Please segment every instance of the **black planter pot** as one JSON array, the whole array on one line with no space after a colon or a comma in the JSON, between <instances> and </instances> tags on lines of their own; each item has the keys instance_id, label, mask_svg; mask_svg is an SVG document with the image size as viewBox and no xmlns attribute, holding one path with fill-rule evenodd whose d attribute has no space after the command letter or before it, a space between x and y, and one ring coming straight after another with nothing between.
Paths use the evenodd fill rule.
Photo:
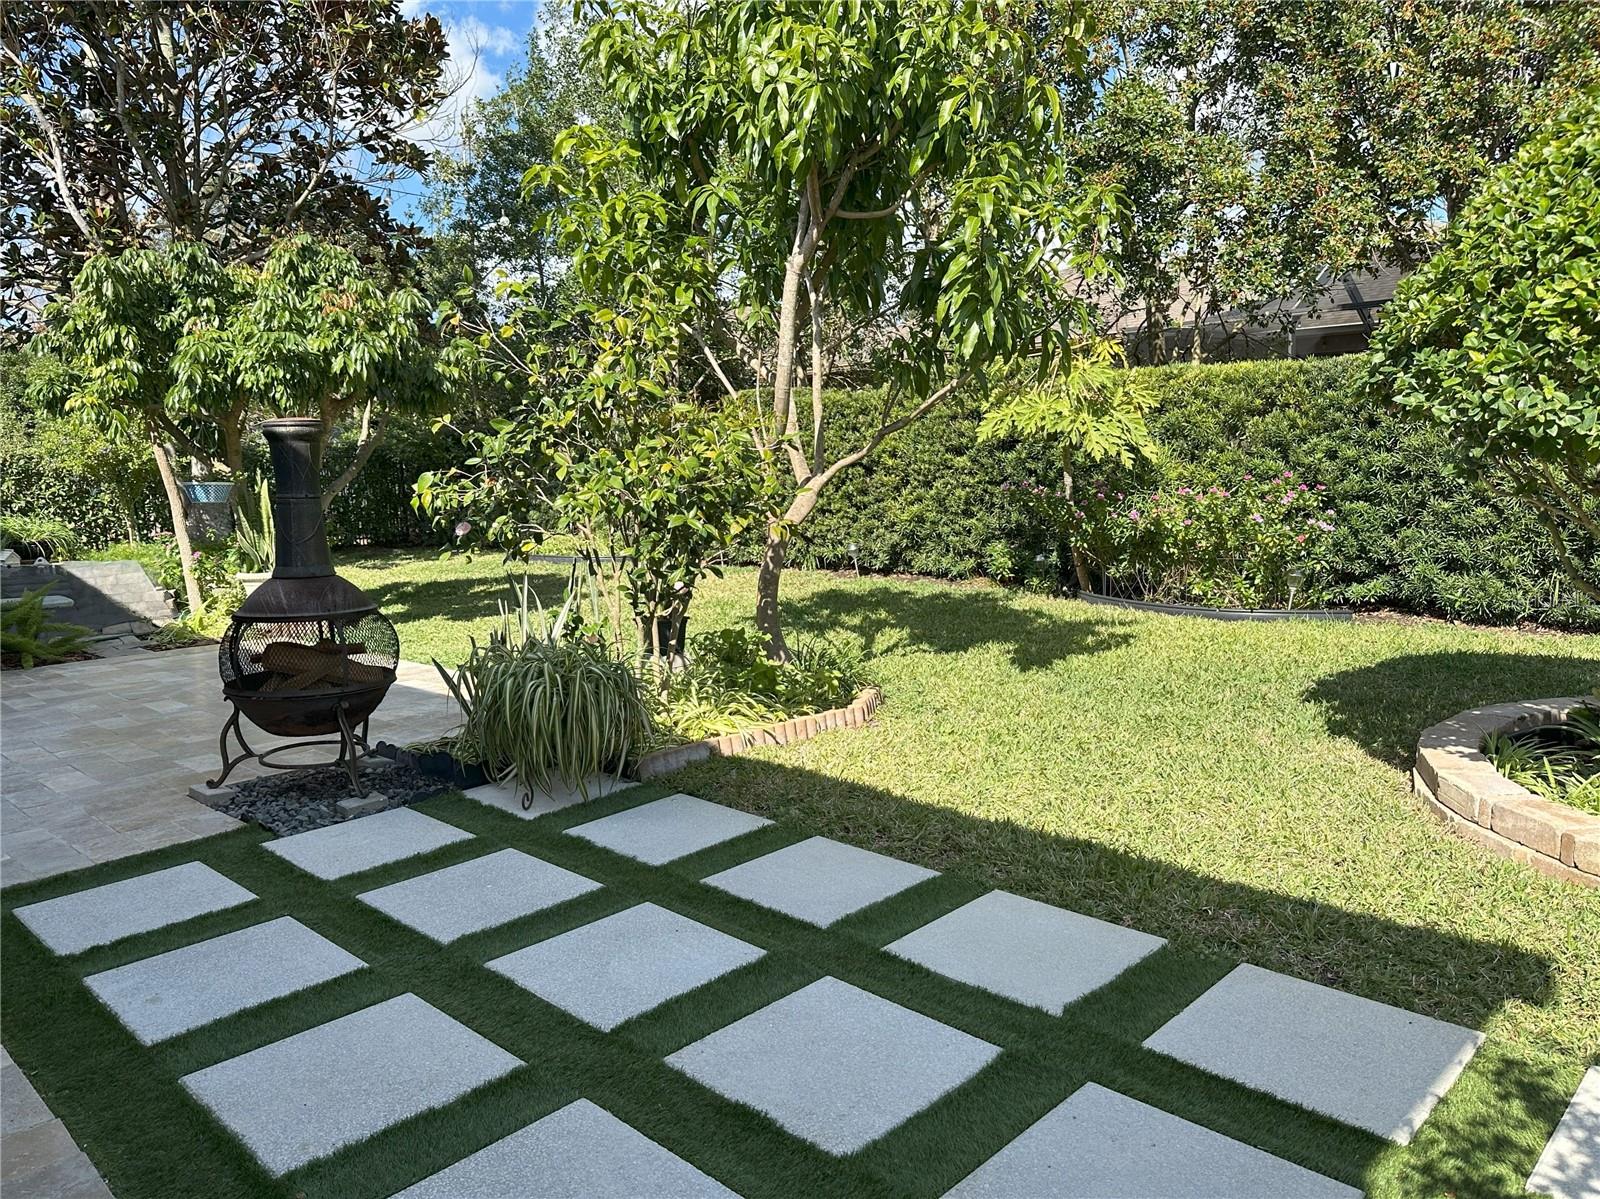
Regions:
<instances>
[{"instance_id":1,"label":"black planter pot","mask_svg":"<svg viewBox=\"0 0 1600 1199\"><path fill-rule=\"evenodd\" d=\"M462 789L480 786L492 780L482 763L462 763L447 751L438 750L420 754L386 742L380 742L373 753L389 758L404 766L409 766L430 777L442 779Z\"/></svg>"}]
</instances>

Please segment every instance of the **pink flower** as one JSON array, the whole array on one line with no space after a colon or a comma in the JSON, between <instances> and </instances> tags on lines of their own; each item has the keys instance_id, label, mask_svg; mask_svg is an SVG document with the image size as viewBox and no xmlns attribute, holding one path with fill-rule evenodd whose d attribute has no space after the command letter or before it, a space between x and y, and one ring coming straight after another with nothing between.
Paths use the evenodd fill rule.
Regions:
<instances>
[{"instance_id":1,"label":"pink flower","mask_svg":"<svg viewBox=\"0 0 1600 1199\"><path fill-rule=\"evenodd\" d=\"M1243 481L1249 482L1253 480L1253 475L1247 472L1243 477Z\"/></svg>"},{"instance_id":2,"label":"pink flower","mask_svg":"<svg viewBox=\"0 0 1600 1199\"><path fill-rule=\"evenodd\" d=\"M1301 534L1296 536L1296 543L1304 543L1307 538L1307 534Z\"/></svg>"},{"instance_id":3,"label":"pink flower","mask_svg":"<svg viewBox=\"0 0 1600 1199\"><path fill-rule=\"evenodd\" d=\"M1251 520L1257 524L1263 523L1264 519L1262 515L1257 513L1251 515Z\"/></svg>"},{"instance_id":4,"label":"pink flower","mask_svg":"<svg viewBox=\"0 0 1600 1199\"><path fill-rule=\"evenodd\" d=\"M1129 519L1137 523L1140 519L1140 513L1136 508L1129 511Z\"/></svg>"},{"instance_id":5,"label":"pink flower","mask_svg":"<svg viewBox=\"0 0 1600 1199\"><path fill-rule=\"evenodd\" d=\"M1282 478L1287 479L1291 479L1293 476L1293 472L1289 470L1282 471Z\"/></svg>"}]
</instances>

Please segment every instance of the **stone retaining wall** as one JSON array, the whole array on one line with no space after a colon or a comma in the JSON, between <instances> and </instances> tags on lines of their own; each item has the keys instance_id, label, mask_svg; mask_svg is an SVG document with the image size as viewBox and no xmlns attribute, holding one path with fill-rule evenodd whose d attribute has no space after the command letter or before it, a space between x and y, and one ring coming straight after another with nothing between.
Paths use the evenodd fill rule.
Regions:
<instances>
[{"instance_id":1,"label":"stone retaining wall","mask_svg":"<svg viewBox=\"0 0 1600 1199\"><path fill-rule=\"evenodd\" d=\"M1543 799L1501 774L1481 751L1482 742L1492 732L1510 733L1564 720L1575 709L1595 704L1594 698L1573 697L1494 705L1464 712L1425 731L1419 740L1412 787L1436 813L1460 833L1491 850L1567 880L1600 887L1600 817L1571 806Z\"/></svg>"},{"instance_id":2,"label":"stone retaining wall","mask_svg":"<svg viewBox=\"0 0 1600 1199\"><path fill-rule=\"evenodd\" d=\"M163 593L154 586L140 564L129 560L111 561L69 561L42 566L30 565L0 567L0 597L8 599L49 584L52 593L73 599L73 607L53 613L54 619L87 627L93 632L120 633L132 631L135 625L162 624L173 618L171 608Z\"/></svg>"},{"instance_id":3,"label":"stone retaining wall","mask_svg":"<svg viewBox=\"0 0 1600 1199\"><path fill-rule=\"evenodd\" d=\"M809 739L821 732L835 729L860 727L869 721L881 700L881 691L875 687L867 687L848 706L740 732L666 748L646 755L636 763L630 773L637 780L644 781L712 756L734 756L756 746L788 744Z\"/></svg>"}]
</instances>

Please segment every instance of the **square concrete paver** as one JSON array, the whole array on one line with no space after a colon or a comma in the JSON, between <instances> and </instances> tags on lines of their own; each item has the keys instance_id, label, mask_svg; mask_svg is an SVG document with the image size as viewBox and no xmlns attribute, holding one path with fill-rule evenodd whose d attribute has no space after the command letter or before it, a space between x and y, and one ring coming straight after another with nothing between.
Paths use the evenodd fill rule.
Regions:
<instances>
[{"instance_id":1,"label":"square concrete paver","mask_svg":"<svg viewBox=\"0 0 1600 1199\"><path fill-rule=\"evenodd\" d=\"M737 1199L736 1194L588 1100L580 1099L399 1193L393 1199L615 1199Z\"/></svg>"},{"instance_id":2,"label":"square concrete paver","mask_svg":"<svg viewBox=\"0 0 1600 1199\"><path fill-rule=\"evenodd\" d=\"M1600 1064L1588 1069L1566 1111L1542 1153L1527 1183L1527 1191L1557 1199L1600 1199Z\"/></svg>"},{"instance_id":3,"label":"square concrete paver","mask_svg":"<svg viewBox=\"0 0 1600 1199\"><path fill-rule=\"evenodd\" d=\"M531 805L524 809L522 801L526 794L515 782L497 782L466 790L464 794L469 798L520 818L530 820L584 802L604 797L634 785L633 781L609 775L597 775L586 779L584 790L555 778L548 790L534 790Z\"/></svg>"},{"instance_id":4,"label":"square concrete paver","mask_svg":"<svg viewBox=\"0 0 1600 1199\"><path fill-rule=\"evenodd\" d=\"M1015 1199L1046 1195L1056 1199L1104 1199L1115 1196L1173 1199L1361 1199L1359 1190L1092 1083L1080 1088L946 1194L949 1199Z\"/></svg>"},{"instance_id":5,"label":"square concrete paver","mask_svg":"<svg viewBox=\"0 0 1600 1199\"><path fill-rule=\"evenodd\" d=\"M436 941L445 942L525 916L597 889L602 885L581 875L513 849L506 849L361 894L360 900Z\"/></svg>"},{"instance_id":6,"label":"square concrete paver","mask_svg":"<svg viewBox=\"0 0 1600 1199\"><path fill-rule=\"evenodd\" d=\"M858 910L935 876L935 871L822 837L814 837L703 879L708 885L823 928Z\"/></svg>"},{"instance_id":7,"label":"square concrete paver","mask_svg":"<svg viewBox=\"0 0 1600 1199\"><path fill-rule=\"evenodd\" d=\"M879 1138L976 1074L1001 1051L995 1046L832 977L825 977L669 1056L665 1061L716 1092L762 1111L788 1131L834 1154L849 1154Z\"/></svg>"},{"instance_id":8,"label":"square concrete paver","mask_svg":"<svg viewBox=\"0 0 1600 1199\"><path fill-rule=\"evenodd\" d=\"M521 1066L521 1061L412 994L408 993L183 1077L182 1082L276 1176L370 1136L406 1118L442 1105Z\"/></svg>"},{"instance_id":9,"label":"square concrete paver","mask_svg":"<svg viewBox=\"0 0 1600 1199\"><path fill-rule=\"evenodd\" d=\"M268 842L262 847L320 879L335 879L418 855L470 838L472 834L404 806Z\"/></svg>"},{"instance_id":10,"label":"square concrete paver","mask_svg":"<svg viewBox=\"0 0 1600 1199\"><path fill-rule=\"evenodd\" d=\"M993 890L886 946L887 951L954 979L1057 1015L1073 1001L1101 986L1166 943L1160 938L1005 892Z\"/></svg>"},{"instance_id":11,"label":"square concrete paver","mask_svg":"<svg viewBox=\"0 0 1600 1199\"><path fill-rule=\"evenodd\" d=\"M58 954L69 954L252 901L256 896L203 863L191 862L18 908L15 915L47 946Z\"/></svg>"},{"instance_id":12,"label":"square concrete paver","mask_svg":"<svg viewBox=\"0 0 1600 1199\"><path fill-rule=\"evenodd\" d=\"M365 963L292 918L283 917L89 976L85 985L145 1044L155 1043L275 998L284 996L361 968Z\"/></svg>"},{"instance_id":13,"label":"square concrete paver","mask_svg":"<svg viewBox=\"0 0 1600 1199\"><path fill-rule=\"evenodd\" d=\"M685 794L676 794L567 830L572 835L653 866L663 864L773 823L767 819Z\"/></svg>"},{"instance_id":14,"label":"square concrete paver","mask_svg":"<svg viewBox=\"0 0 1600 1199\"><path fill-rule=\"evenodd\" d=\"M652 903L644 903L489 962L488 966L536 995L604 1031L761 957L764 950Z\"/></svg>"},{"instance_id":15,"label":"square concrete paver","mask_svg":"<svg viewBox=\"0 0 1600 1199\"><path fill-rule=\"evenodd\" d=\"M1249 965L1240 965L1144 1042L1151 1049L1405 1145L1464 1068L1484 1038L1479 1032Z\"/></svg>"}]
</instances>

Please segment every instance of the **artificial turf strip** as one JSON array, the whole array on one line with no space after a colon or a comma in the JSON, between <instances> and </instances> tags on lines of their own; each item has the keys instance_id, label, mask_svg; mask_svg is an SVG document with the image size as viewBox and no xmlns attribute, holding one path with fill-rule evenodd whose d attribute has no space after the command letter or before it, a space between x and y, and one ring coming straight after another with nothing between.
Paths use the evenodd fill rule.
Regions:
<instances>
[{"instance_id":1,"label":"artificial turf strip","mask_svg":"<svg viewBox=\"0 0 1600 1199\"><path fill-rule=\"evenodd\" d=\"M792 827L765 829L665 867L650 867L561 833L580 818L570 811L527 823L456 796L427 801L423 809L479 838L346 879L322 882L261 851L257 832L233 833L4 892L4 994L5 1044L124 1199L161 1196L293 1195L382 1199L578 1097L585 1096L749 1199L811 1193L934 1199L1087 1080L1093 1080L1343 1181L1355 1183L1389 1150L1374 1137L1148 1052L1138 1040L1221 976L1229 964L1160 950L1056 1018L940 976L880 951L879 946L982 892L983 884L946 874L821 930L701 885L700 877L808 835ZM761 1114L723 1099L663 1064L661 1057L824 975L830 974L1003 1047L994 1064L861 1152L841 1160L783 1132ZM183 1075L409 990L529 1063L499 1081L274 1181L177 1082ZM481 966L483 961L646 899L768 949L763 958L602 1034ZM80 983L88 973L287 912L367 961L370 967L144 1050ZM443 947L355 901L357 892L504 846L518 847L606 884L603 890ZM64 959L49 953L14 920L14 906L191 858L206 862L261 896L256 903ZM645 802L672 789L652 785L585 807L586 818Z\"/></svg>"}]
</instances>

